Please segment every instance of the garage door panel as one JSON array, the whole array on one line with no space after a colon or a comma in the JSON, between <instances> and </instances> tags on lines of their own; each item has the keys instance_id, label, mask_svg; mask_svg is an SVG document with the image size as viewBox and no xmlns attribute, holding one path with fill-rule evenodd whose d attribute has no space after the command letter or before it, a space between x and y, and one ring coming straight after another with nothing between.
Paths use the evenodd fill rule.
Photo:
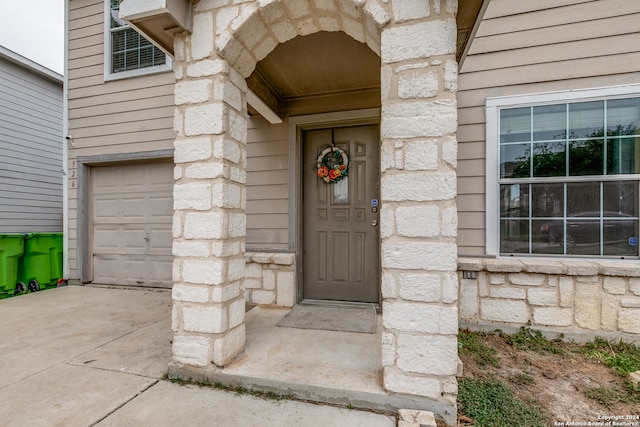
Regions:
<instances>
[{"instance_id":1,"label":"garage door panel","mask_svg":"<svg viewBox=\"0 0 640 427\"><path fill-rule=\"evenodd\" d=\"M93 252L93 283L128 285L140 285L154 287L172 287L172 235L173 201L172 197L173 185L173 163L150 163L133 165L97 167L92 170L93 184L92 190Z\"/></svg>"}]
</instances>

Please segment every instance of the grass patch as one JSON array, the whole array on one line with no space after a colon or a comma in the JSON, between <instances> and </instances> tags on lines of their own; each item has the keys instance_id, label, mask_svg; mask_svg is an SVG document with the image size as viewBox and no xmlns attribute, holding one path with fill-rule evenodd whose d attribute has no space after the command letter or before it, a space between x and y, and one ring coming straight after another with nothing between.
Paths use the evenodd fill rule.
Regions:
<instances>
[{"instance_id":1,"label":"grass patch","mask_svg":"<svg viewBox=\"0 0 640 427\"><path fill-rule=\"evenodd\" d=\"M548 425L548 421L538 408L529 403L516 399L509 388L502 382L494 380L461 379L459 383L459 392L458 397L459 413L471 418L474 422L474 427L509 427L516 426L543 427Z\"/></svg>"},{"instance_id":2,"label":"grass patch","mask_svg":"<svg viewBox=\"0 0 640 427\"><path fill-rule=\"evenodd\" d=\"M612 368L622 375L626 375L632 372L640 370L640 349L638 346L620 341L616 343L597 336L596 339L577 349L578 352L590 358L598 360L603 363Z\"/></svg>"},{"instance_id":3,"label":"grass patch","mask_svg":"<svg viewBox=\"0 0 640 427\"><path fill-rule=\"evenodd\" d=\"M621 389L617 387L601 387L589 390L585 392L588 397L595 400L606 407L610 409L617 403L632 404L640 404L640 386L634 386L630 381L625 384L626 389Z\"/></svg>"},{"instance_id":4,"label":"grass patch","mask_svg":"<svg viewBox=\"0 0 640 427\"><path fill-rule=\"evenodd\" d=\"M478 339L479 333L466 330L460 330L458 336L458 345L460 353L470 356L479 364L483 366L490 365L497 367L499 366L499 361L495 354L497 354L496 350L486 345Z\"/></svg>"},{"instance_id":5,"label":"grass patch","mask_svg":"<svg viewBox=\"0 0 640 427\"><path fill-rule=\"evenodd\" d=\"M535 381L534 377L528 374L524 373L519 373L517 374L509 375L508 380L516 384L526 385L530 385L534 383Z\"/></svg>"},{"instance_id":6,"label":"grass patch","mask_svg":"<svg viewBox=\"0 0 640 427\"><path fill-rule=\"evenodd\" d=\"M540 353L547 352L554 354L558 354L563 351L556 341L552 341L545 338L541 331L532 329L528 326L521 326L517 334L509 335L505 335L502 331L498 331L499 335L505 339L506 343L512 346L525 351L532 351ZM561 336L559 340L563 337Z\"/></svg>"}]
</instances>

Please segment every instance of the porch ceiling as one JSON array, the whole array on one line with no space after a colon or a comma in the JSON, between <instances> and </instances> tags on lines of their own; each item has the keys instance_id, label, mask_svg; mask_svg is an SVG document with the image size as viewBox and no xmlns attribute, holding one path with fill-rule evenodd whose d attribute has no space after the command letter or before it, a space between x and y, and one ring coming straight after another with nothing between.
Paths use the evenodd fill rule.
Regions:
<instances>
[{"instance_id":1,"label":"porch ceiling","mask_svg":"<svg viewBox=\"0 0 640 427\"><path fill-rule=\"evenodd\" d=\"M268 56L258 63L254 72L247 79L248 86L277 116L284 117L284 110L298 114L307 114L356 108L380 107L380 58L363 43L358 42L342 32L320 32L305 36L300 36L277 46ZM457 37L456 58L460 63L463 59L477 23L482 17L482 12L490 0L465 0L460 3L456 19L458 31ZM254 115L260 114L249 104L249 114Z\"/></svg>"}]
</instances>

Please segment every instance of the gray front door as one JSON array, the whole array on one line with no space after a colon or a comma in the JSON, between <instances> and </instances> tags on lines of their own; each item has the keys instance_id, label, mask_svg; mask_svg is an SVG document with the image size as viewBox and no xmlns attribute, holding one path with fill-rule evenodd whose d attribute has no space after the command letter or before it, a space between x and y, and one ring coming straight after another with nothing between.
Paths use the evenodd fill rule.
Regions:
<instances>
[{"instance_id":1,"label":"gray front door","mask_svg":"<svg viewBox=\"0 0 640 427\"><path fill-rule=\"evenodd\" d=\"M378 303L379 299L379 275L380 265L379 242L379 209L378 205L380 174L379 125L367 125L329 129L311 130L303 132L303 298L308 299ZM318 164L323 152L327 152L324 158L329 167L343 163L348 159L347 176L336 182L327 182L318 176ZM340 148L339 155L332 159L333 155L332 147Z\"/></svg>"}]
</instances>

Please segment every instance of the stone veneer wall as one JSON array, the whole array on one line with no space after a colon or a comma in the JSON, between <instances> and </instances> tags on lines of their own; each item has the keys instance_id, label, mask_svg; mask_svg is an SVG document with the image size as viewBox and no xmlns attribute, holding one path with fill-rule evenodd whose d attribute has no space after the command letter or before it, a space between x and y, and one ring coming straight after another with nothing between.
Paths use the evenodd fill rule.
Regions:
<instances>
[{"instance_id":1,"label":"stone veneer wall","mask_svg":"<svg viewBox=\"0 0 640 427\"><path fill-rule=\"evenodd\" d=\"M244 285L245 291L245 299L249 304L264 305L273 305L283 307L292 307L296 302L295 273L295 253L246 252L245 257L246 264Z\"/></svg>"},{"instance_id":2,"label":"stone veneer wall","mask_svg":"<svg viewBox=\"0 0 640 427\"><path fill-rule=\"evenodd\" d=\"M567 260L559 261L521 258L517 259L486 259L460 258L458 263L460 283L459 308L461 326L473 326L488 329L502 328L508 332L528 323L534 328L550 334L562 333L568 338L583 341L599 336L634 341L640 341L640 266L635 263L608 261L591 261ZM463 278L464 272L475 272L476 279Z\"/></svg>"}]
</instances>

